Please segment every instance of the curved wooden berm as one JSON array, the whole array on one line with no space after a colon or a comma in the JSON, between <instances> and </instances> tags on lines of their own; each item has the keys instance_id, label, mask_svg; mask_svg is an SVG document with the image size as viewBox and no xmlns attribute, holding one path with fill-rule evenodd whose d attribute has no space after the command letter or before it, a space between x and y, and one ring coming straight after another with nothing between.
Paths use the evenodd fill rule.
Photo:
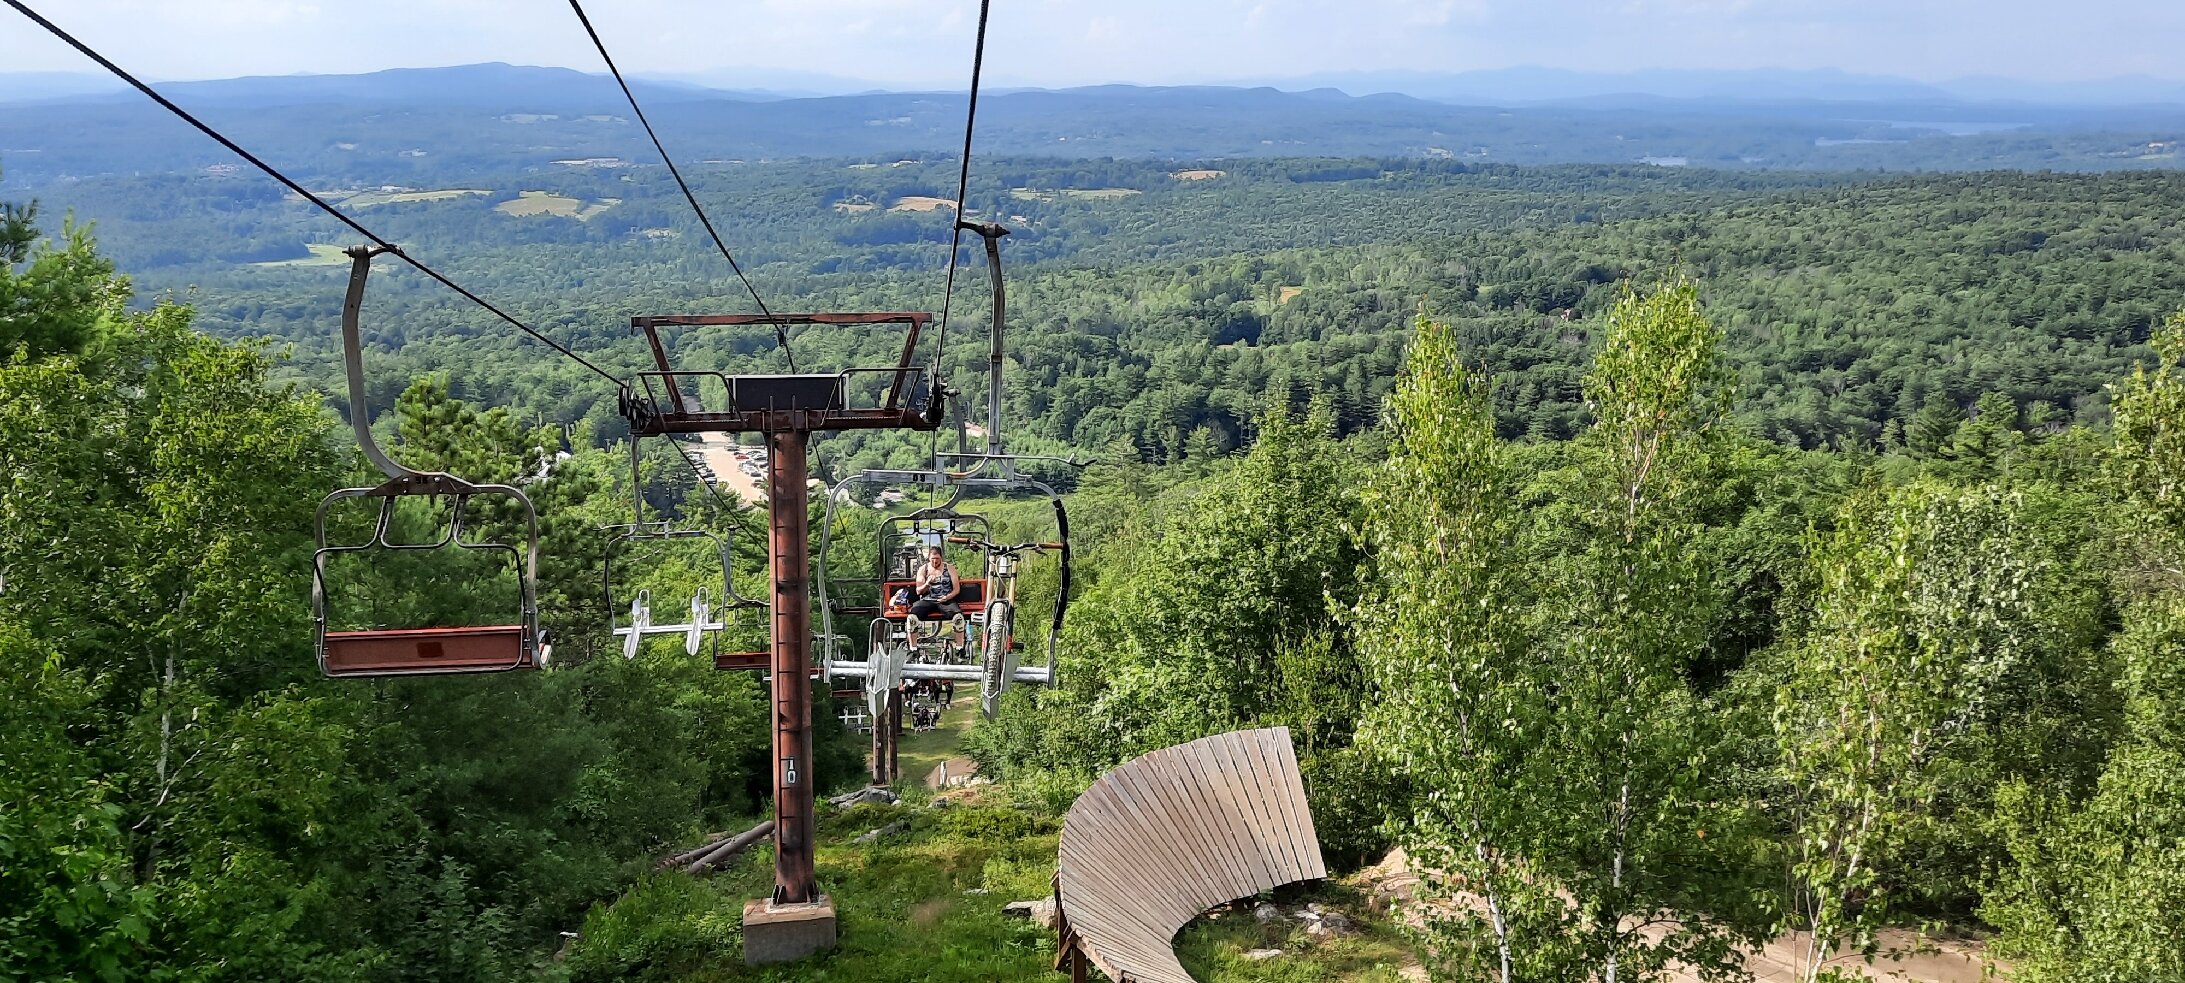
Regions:
<instances>
[{"instance_id":1,"label":"curved wooden berm","mask_svg":"<svg viewBox=\"0 0 2185 983\"><path fill-rule=\"evenodd\" d=\"M1187 923L1214 906L1292 882L1327 876L1287 727L1224 733L1160 750L1126 762L1100 778L1069 808L1061 835L1056 887L1061 943L1058 964L1081 974L1085 958L1118 983L1195 983L1174 956L1173 937Z\"/></svg>"}]
</instances>

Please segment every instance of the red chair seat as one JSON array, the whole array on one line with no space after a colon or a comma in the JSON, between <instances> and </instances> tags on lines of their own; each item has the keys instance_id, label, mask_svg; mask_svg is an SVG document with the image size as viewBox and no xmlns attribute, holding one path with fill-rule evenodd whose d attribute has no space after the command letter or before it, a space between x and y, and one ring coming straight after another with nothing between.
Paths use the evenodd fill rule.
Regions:
<instances>
[{"instance_id":1,"label":"red chair seat","mask_svg":"<svg viewBox=\"0 0 2185 983\"><path fill-rule=\"evenodd\" d=\"M335 631L325 632L325 670L333 677L408 674L451 674L497 672L533 667L533 660L524 648L524 628L520 625L496 626Z\"/></svg>"},{"instance_id":2,"label":"red chair seat","mask_svg":"<svg viewBox=\"0 0 2185 983\"><path fill-rule=\"evenodd\" d=\"M987 580L967 578L962 581L962 588L955 603L967 616L985 611ZM914 589L912 581L887 581L882 584L882 600L891 599L899 589ZM892 620L902 621L909 613L908 608L889 605L882 612L882 616Z\"/></svg>"}]
</instances>

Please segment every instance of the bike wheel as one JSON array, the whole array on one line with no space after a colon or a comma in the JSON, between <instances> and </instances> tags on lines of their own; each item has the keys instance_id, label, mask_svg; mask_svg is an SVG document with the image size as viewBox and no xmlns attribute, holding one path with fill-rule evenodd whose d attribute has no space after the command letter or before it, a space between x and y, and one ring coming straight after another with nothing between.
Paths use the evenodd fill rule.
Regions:
<instances>
[{"instance_id":1,"label":"bike wheel","mask_svg":"<svg viewBox=\"0 0 2185 983\"><path fill-rule=\"evenodd\" d=\"M996 601L987 608L981 695L982 712L990 719L996 716L1001 696L1012 683L1017 660L1010 641L1013 624L1013 609L1007 601Z\"/></svg>"}]
</instances>

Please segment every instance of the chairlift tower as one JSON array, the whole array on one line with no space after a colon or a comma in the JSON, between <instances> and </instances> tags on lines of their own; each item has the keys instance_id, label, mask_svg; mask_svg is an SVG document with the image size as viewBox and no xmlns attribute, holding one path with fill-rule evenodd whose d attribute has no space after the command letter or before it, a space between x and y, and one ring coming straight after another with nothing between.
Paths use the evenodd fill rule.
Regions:
<instances>
[{"instance_id":1,"label":"chairlift tower","mask_svg":"<svg viewBox=\"0 0 2185 983\"><path fill-rule=\"evenodd\" d=\"M956 452L935 450L925 470L870 469L845 477L827 496L820 555L829 556L833 511L852 485L923 487L948 499L883 522L880 561L872 578L849 578L834 585L871 585L883 599L876 607L847 602L831 592L825 563L818 572L826 677L861 679L873 728L873 769L875 782L896 781L902 687L907 680L978 683L982 709L989 718L997 715L1001 694L1014 683L1052 684L1055 679L1055 655L1070 597L1070 555L1067 510L1056 489L1017 470L1019 463L1040 462L1080 469L1089 462L1007 452L1002 437L1007 297L998 243L1011 231L997 223L958 220L957 229L977 234L983 241L992 287L992 319L989 333L987 410L983 453L974 453L963 413L958 412ZM977 588L962 607L985 640L979 666L935 660L908 623L907 610L892 607L884 600L896 589L910 586L908 571L889 571L901 539L895 532L904 523L928 545L953 542L980 550L984 577L962 581L966 589ZM1044 666L1019 666L1016 652L1024 646L1014 636L1016 569L1023 554L1058 552L1061 578L1046 639ZM984 517L955 510L969 492L996 494L1030 493L1047 497L1054 511L1058 541L1008 545L991 542ZM847 637L837 633L837 620L850 617L870 617L867 651L859 658L843 658ZM976 530L976 535L962 536L959 523Z\"/></svg>"},{"instance_id":2,"label":"chairlift tower","mask_svg":"<svg viewBox=\"0 0 2185 983\"><path fill-rule=\"evenodd\" d=\"M813 676L807 458L808 441L815 432L861 429L936 430L942 415L940 395L923 370L912 365L919 336L932 317L928 313L886 312L633 317L632 328L645 334L658 369L640 373L620 401L635 436L756 432L766 439L771 587L771 651L717 656L717 669L768 669L772 696L776 875L771 899L747 903L745 915L746 962L790 961L836 944L834 907L815 885L811 686ZM719 372L675 370L670 363L658 329L665 327L737 327L759 325L905 326L905 342L896 365L823 374L727 375Z\"/></svg>"}]
</instances>

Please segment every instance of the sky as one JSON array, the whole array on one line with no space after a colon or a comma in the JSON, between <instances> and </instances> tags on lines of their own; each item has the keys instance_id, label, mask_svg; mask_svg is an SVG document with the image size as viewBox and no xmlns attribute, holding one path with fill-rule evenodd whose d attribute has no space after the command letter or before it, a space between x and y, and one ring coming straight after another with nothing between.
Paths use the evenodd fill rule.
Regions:
<instances>
[{"instance_id":1,"label":"sky","mask_svg":"<svg viewBox=\"0 0 2185 983\"><path fill-rule=\"evenodd\" d=\"M1826 68L1931 81L1978 75L2061 81L2136 75L2185 79L2185 1L2154 0L994 0L988 51L987 84L1055 86L1115 82L1162 84L1284 78L1347 71L1447 72L1529 66L1613 72L1652 69ZM217 78L251 74L338 73L496 61L601 70L568 5L557 0L30 0L31 5L129 69L154 79ZM591 0L587 10L626 72L760 87L795 88L821 76L867 80L891 87L962 88L967 81L977 0ZM0 72L97 71L89 63L11 10L0 8Z\"/></svg>"}]
</instances>

